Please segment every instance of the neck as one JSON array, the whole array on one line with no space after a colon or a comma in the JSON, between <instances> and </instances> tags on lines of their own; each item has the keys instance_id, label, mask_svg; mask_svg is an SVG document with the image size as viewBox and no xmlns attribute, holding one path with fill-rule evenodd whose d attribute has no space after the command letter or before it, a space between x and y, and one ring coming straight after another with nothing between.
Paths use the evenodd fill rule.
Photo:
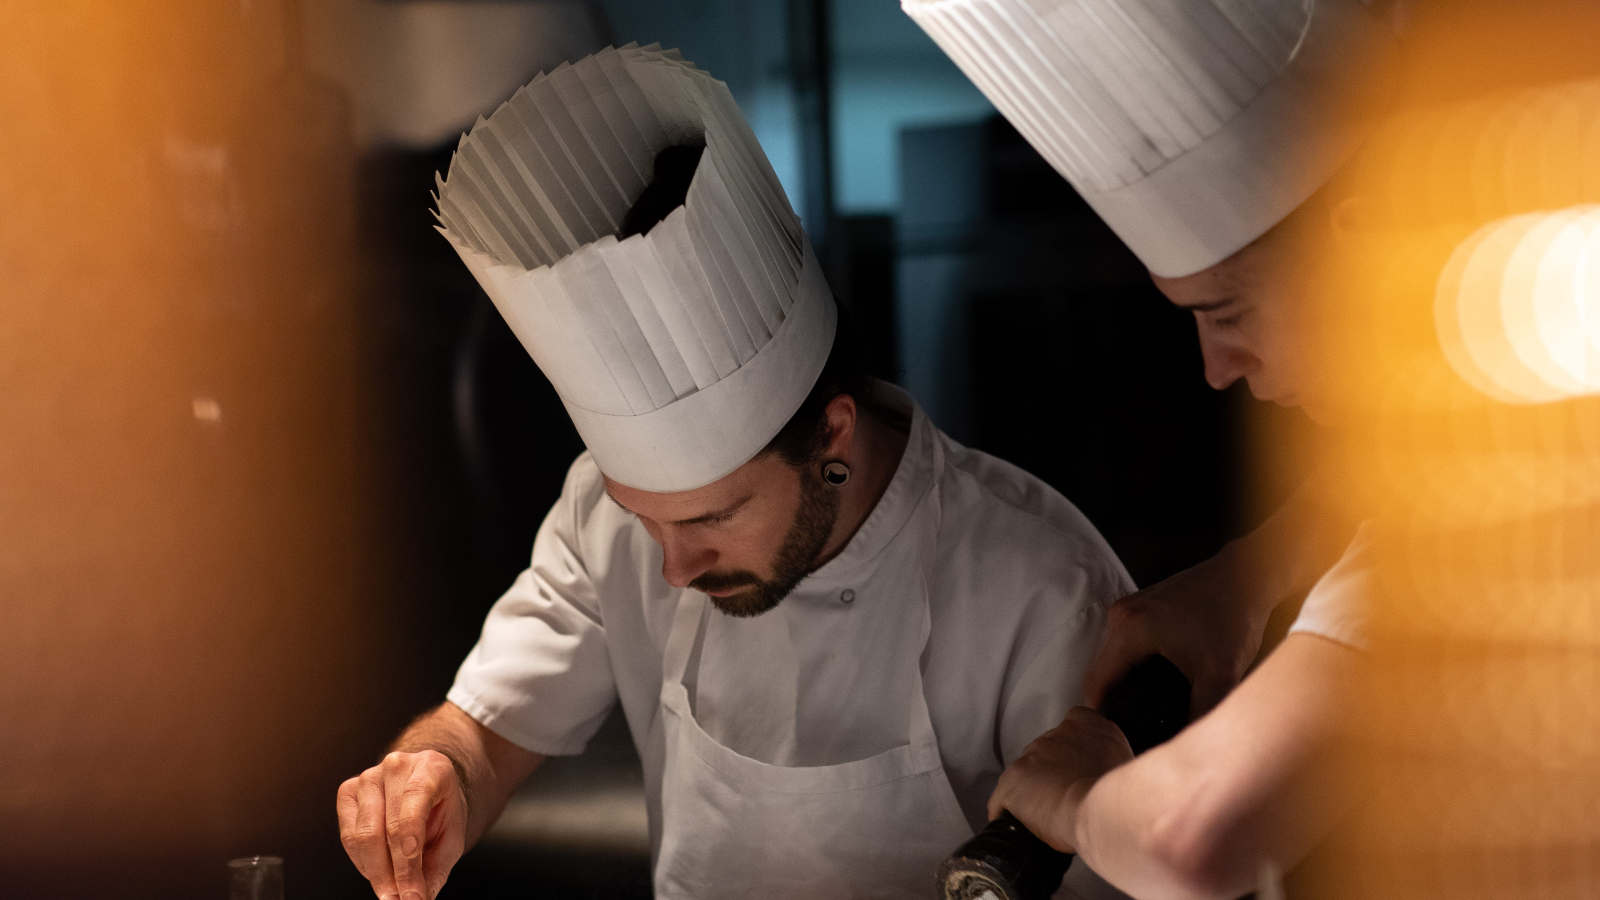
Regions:
<instances>
[{"instance_id":1,"label":"neck","mask_svg":"<svg viewBox=\"0 0 1600 900\"><path fill-rule=\"evenodd\" d=\"M851 443L852 474L849 482L840 488L840 512L830 537L817 561L819 566L834 558L850 541L878 504L894 476L909 441L909 431L902 431L890 425L867 404L858 404L857 423Z\"/></svg>"}]
</instances>

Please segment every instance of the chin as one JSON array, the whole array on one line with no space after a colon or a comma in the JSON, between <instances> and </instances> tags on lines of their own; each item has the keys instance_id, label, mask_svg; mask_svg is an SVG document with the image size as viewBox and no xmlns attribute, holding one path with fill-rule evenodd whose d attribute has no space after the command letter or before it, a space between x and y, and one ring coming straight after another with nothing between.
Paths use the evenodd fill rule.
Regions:
<instances>
[{"instance_id":1,"label":"chin","mask_svg":"<svg viewBox=\"0 0 1600 900\"><path fill-rule=\"evenodd\" d=\"M723 596L707 595L714 607L724 614L736 618L752 618L770 611L781 602L783 596L774 596L774 592L763 587L755 587Z\"/></svg>"},{"instance_id":2,"label":"chin","mask_svg":"<svg viewBox=\"0 0 1600 900\"><path fill-rule=\"evenodd\" d=\"M1343 418L1336 409L1331 406L1315 402L1297 402L1296 404L1314 424L1326 428L1333 428L1341 424Z\"/></svg>"}]
</instances>

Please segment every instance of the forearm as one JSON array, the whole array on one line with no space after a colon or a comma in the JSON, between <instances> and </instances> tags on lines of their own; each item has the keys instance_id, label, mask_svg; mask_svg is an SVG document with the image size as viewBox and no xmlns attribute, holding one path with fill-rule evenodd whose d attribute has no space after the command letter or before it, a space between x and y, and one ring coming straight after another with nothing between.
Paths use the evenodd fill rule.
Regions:
<instances>
[{"instance_id":1,"label":"forearm","mask_svg":"<svg viewBox=\"0 0 1600 900\"><path fill-rule=\"evenodd\" d=\"M1235 897L1255 889L1261 861L1268 858L1282 870L1292 869L1331 828L1349 795L1343 737L1358 717L1362 658L1355 651L1314 635L1293 635L1218 708L1169 742L1109 772L1078 792L1082 799L1065 810L1061 834L1099 874L1124 891L1143 900Z\"/></svg>"},{"instance_id":2,"label":"forearm","mask_svg":"<svg viewBox=\"0 0 1600 900\"><path fill-rule=\"evenodd\" d=\"M417 718L396 740L389 750L413 753L432 749L449 758L461 783L467 808L466 847L471 848L498 818L513 791L543 760L543 756L519 748L485 728L452 703L447 702Z\"/></svg>"},{"instance_id":3,"label":"forearm","mask_svg":"<svg viewBox=\"0 0 1600 900\"><path fill-rule=\"evenodd\" d=\"M1197 833L1216 824L1195 795L1195 785L1187 783L1173 769L1147 757L1108 773L1096 782L1082 787L1072 819L1072 840L1087 865L1127 894L1147 900L1191 900L1195 898L1234 898L1250 891L1250 883L1236 884L1239 874L1217 864L1215 849L1220 843L1214 834Z\"/></svg>"}]
</instances>

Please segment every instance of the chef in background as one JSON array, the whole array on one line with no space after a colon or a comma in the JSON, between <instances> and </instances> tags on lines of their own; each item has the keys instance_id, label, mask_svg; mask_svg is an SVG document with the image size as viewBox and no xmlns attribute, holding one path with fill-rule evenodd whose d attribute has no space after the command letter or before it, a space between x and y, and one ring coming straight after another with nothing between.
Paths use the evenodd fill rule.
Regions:
<instances>
[{"instance_id":1,"label":"chef in background","mask_svg":"<svg viewBox=\"0 0 1600 900\"><path fill-rule=\"evenodd\" d=\"M619 700L643 763L658 898L927 897L937 864L986 820L986 805L1004 767L1075 704L1111 603L1133 586L1104 540L1069 502L1036 478L941 435L906 393L865 376L798 218L725 86L672 52L627 46L543 74L465 136L437 195L442 229L556 389L586 445L534 541L531 563L494 607L443 704L411 724L380 763L341 785L336 799L343 844L383 900L432 900L460 855L493 824L514 788L548 756L579 753ZM1079 865L1066 889L1086 898L1116 893Z\"/></svg>"},{"instance_id":2,"label":"chef in background","mask_svg":"<svg viewBox=\"0 0 1600 900\"><path fill-rule=\"evenodd\" d=\"M1321 424L1336 424L1339 403L1312 360L1317 261L1325 258L1341 199L1336 175L1374 127L1397 46L1387 4L1340 0L1245 0L1241 2L1161 3L1137 0L905 0L902 5L1139 257L1169 300L1195 314L1208 383L1220 390L1244 377L1256 398L1300 407ZM1137 897L1235 897L1257 888L1263 864L1280 872L1300 862L1344 810L1336 798L1343 768L1337 749L1355 710L1373 568L1365 526L1332 510L1315 476L1282 509L1214 559L1117 603L1084 696L1092 707L1138 660L1159 652L1192 680L1194 722L1172 741L1134 760L1119 730L1091 708L1079 706L1007 771L990 803L991 815L1006 809L1060 850L1076 852L1116 886ZM1270 609L1308 586L1310 593L1287 638L1240 684L1260 646Z\"/></svg>"}]
</instances>

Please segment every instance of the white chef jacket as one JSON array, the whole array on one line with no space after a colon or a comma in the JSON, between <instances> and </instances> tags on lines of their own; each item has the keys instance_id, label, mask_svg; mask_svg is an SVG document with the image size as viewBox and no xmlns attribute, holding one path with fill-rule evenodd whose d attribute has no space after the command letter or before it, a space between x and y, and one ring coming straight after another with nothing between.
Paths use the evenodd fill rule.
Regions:
<instances>
[{"instance_id":1,"label":"white chef jacket","mask_svg":"<svg viewBox=\"0 0 1600 900\"><path fill-rule=\"evenodd\" d=\"M1369 648L1369 625L1376 577L1372 546L1372 522L1366 521L1361 524L1356 535L1341 558L1311 589L1288 633L1311 633L1330 639L1362 652Z\"/></svg>"},{"instance_id":2,"label":"white chef jacket","mask_svg":"<svg viewBox=\"0 0 1600 900\"><path fill-rule=\"evenodd\" d=\"M713 614L690 669L696 717L718 742L763 762L788 766L832 765L859 759L908 741L907 673L917 664L946 776L972 828L985 824L987 801L1002 770L1035 738L1057 724L1080 697L1083 671L1095 654L1109 603L1135 589L1129 576L1094 527L1060 493L1015 466L957 444L935 428L903 391L885 390L912 414L909 443L885 494L841 553L807 578L775 610L748 620ZM547 755L579 754L619 698L644 766L653 847L660 847L660 790L664 751L660 705L663 647L680 594L661 577L662 552L637 519L606 498L600 472L586 452L572 465L560 498L538 531L531 563L489 613L480 640L464 661L447 698L486 727L525 749ZM925 647L906 638L912 627L896 627L900 611L882 598L905 593L875 579L881 564L917 540L920 500L936 483L942 510L927 600L930 628ZM935 442L943 445L941 478L932 471Z\"/></svg>"}]
</instances>

